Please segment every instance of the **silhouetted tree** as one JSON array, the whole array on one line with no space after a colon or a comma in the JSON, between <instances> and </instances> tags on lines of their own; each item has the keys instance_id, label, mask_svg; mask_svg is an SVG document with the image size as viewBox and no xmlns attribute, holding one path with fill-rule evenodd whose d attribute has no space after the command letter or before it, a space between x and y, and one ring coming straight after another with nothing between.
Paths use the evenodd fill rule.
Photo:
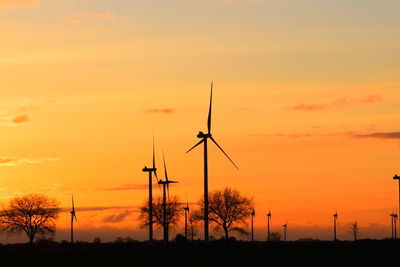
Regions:
<instances>
[{"instance_id":1,"label":"silhouetted tree","mask_svg":"<svg viewBox=\"0 0 400 267\"><path fill-rule=\"evenodd\" d=\"M0 230L10 234L17 234L24 233L28 236L30 245L32 245L36 237L44 238L48 235L54 236L59 209L59 203L56 199L49 198L43 195L35 194L31 194L20 197L16 197L10 200L8 206L4 207L0 214Z\"/></svg>"},{"instance_id":2,"label":"silhouetted tree","mask_svg":"<svg viewBox=\"0 0 400 267\"><path fill-rule=\"evenodd\" d=\"M199 213L200 212L196 210L194 211L189 212L188 223L188 236L191 241L193 241L196 236L197 236L199 227L199 217L202 217L198 215Z\"/></svg>"},{"instance_id":3,"label":"silhouetted tree","mask_svg":"<svg viewBox=\"0 0 400 267\"><path fill-rule=\"evenodd\" d=\"M166 211L167 209L166 223L169 229L170 228L176 227L182 214L182 209L181 204L177 196L170 196L167 200ZM153 222L161 228L162 228L164 224L163 209L163 201L161 197L156 197L158 198L153 198ZM149 208L149 204L148 200L141 206L140 210L141 212L138 219L142 222L142 227L148 226L149 216L148 217Z\"/></svg>"},{"instance_id":4,"label":"silhouetted tree","mask_svg":"<svg viewBox=\"0 0 400 267\"><path fill-rule=\"evenodd\" d=\"M229 239L229 233L233 231L243 234L248 234L243 226L246 225L246 221L251 215L253 207L252 199L242 195L236 189L226 188L225 189L212 192L209 193L209 221L215 225L214 230L218 231L222 230L227 240ZM202 216L203 212L198 212L198 219L203 220ZM203 199L202 199L199 204L204 208Z\"/></svg>"}]
</instances>

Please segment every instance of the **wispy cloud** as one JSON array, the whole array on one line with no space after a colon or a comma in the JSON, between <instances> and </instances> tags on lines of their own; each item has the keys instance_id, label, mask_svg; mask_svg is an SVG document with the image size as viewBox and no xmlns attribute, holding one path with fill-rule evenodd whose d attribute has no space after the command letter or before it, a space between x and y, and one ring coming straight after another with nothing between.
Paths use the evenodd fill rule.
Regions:
<instances>
[{"instance_id":1,"label":"wispy cloud","mask_svg":"<svg viewBox=\"0 0 400 267\"><path fill-rule=\"evenodd\" d=\"M104 11L106 12L95 13L91 13L85 12L73 14L71 15L66 19L65 20L66 23L75 24L82 24L84 20L90 19L94 19L111 20L117 18L117 15L111 11Z\"/></svg>"},{"instance_id":2,"label":"wispy cloud","mask_svg":"<svg viewBox=\"0 0 400 267\"><path fill-rule=\"evenodd\" d=\"M55 161L60 159L50 158L24 158L4 157L0 157L0 166L12 166L10 167L23 165L30 164L35 164L44 162L49 161Z\"/></svg>"},{"instance_id":3,"label":"wispy cloud","mask_svg":"<svg viewBox=\"0 0 400 267\"><path fill-rule=\"evenodd\" d=\"M384 101L384 97L382 95L378 94L370 94L372 95L367 95L362 97L356 98L351 98L343 97L337 98L329 102L323 103L318 103L306 104L304 103L295 105L285 109L287 110L304 111L312 111L325 110L330 109L336 107L342 107L359 104L376 104Z\"/></svg>"},{"instance_id":4,"label":"wispy cloud","mask_svg":"<svg viewBox=\"0 0 400 267\"><path fill-rule=\"evenodd\" d=\"M0 0L0 8L20 8L32 6L38 5L41 2L38 0Z\"/></svg>"},{"instance_id":5,"label":"wispy cloud","mask_svg":"<svg viewBox=\"0 0 400 267\"><path fill-rule=\"evenodd\" d=\"M132 213L128 210L126 210L122 212L117 214L114 214L104 217L103 222L108 223L118 223L123 221L127 216L131 214Z\"/></svg>"},{"instance_id":6,"label":"wispy cloud","mask_svg":"<svg viewBox=\"0 0 400 267\"><path fill-rule=\"evenodd\" d=\"M115 210L127 210L132 209L131 212L135 212L138 211L138 208L134 207L126 206L94 206L80 207L78 204L75 208L77 212L91 212L96 211ZM71 209L71 207L65 207L60 210L63 212L69 212Z\"/></svg>"},{"instance_id":7,"label":"wispy cloud","mask_svg":"<svg viewBox=\"0 0 400 267\"><path fill-rule=\"evenodd\" d=\"M313 111L326 109L329 108L329 105L323 104L298 104L300 105L296 105L289 108L291 110L309 111Z\"/></svg>"},{"instance_id":8,"label":"wispy cloud","mask_svg":"<svg viewBox=\"0 0 400 267\"><path fill-rule=\"evenodd\" d=\"M374 132L376 133L362 134L355 134L351 135L351 137L358 138L368 138L385 139L400 139L400 132Z\"/></svg>"},{"instance_id":9,"label":"wispy cloud","mask_svg":"<svg viewBox=\"0 0 400 267\"><path fill-rule=\"evenodd\" d=\"M148 189L148 185L146 184L124 184L122 185L117 185L109 187L106 187L98 189L98 190L103 191L131 191L142 190L146 190ZM153 184L153 187L155 187L158 185Z\"/></svg>"},{"instance_id":10,"label":"wispy cloud","mask_svg":"<svg viewBox=\"0 0 400 267\"><path fill-rule=\"evenodd\" d=\"M173 108L164 108L162 109L150 109L145 111L148 113L155 113L166 114L170 114L175 112Z\"/></svg>"}]
</instances>

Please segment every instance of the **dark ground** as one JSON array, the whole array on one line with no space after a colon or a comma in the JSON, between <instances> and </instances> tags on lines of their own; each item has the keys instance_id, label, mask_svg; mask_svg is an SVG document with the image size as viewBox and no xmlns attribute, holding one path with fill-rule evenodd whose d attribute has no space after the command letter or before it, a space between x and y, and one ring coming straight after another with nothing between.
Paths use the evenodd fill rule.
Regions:
<instances>
[{"instance_id":1,"label":"dark ground","mask_svg":"<svg viewBox=\"0 0 400 267\"><path fill-rule=\"evenodd\" d=\"M64 244L49 242L37 244L32 248L25 244L9 245L0 245L0 258L2 265L17 266L32 264L36 266L68 266L72 265L105 266L113 265L118 266L154 266L162 264L166 266L247 266L334 266L359 266L367 264L374 266L383 266L389 264L399 266L398 261L400 257L400 240L363 240L355 242L343 242L301 241L268 243L264 242L233 242L217 241L211 242L207 245L201 242L188 243L182 242L171 242L167 248L161 243L149 244L145 242L117 243L102 243L98 244L88 243Z\"/></svg>"}]
</instances>

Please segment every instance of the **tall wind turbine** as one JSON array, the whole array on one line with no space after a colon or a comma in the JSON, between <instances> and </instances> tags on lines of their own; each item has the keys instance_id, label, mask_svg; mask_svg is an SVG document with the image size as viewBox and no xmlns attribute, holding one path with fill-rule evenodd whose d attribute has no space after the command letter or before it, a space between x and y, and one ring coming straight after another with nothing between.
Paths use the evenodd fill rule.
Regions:
<instances>
[{"instance_id":1,"label":"tall wind turbine","mask_svg":"<svg viewBox=\"0 0 400 267\"><path fill-rule=\"evenodd\" d=\"M212 103L213 83L211 83L211 92L210 97L209 110L207 122L207 127L208 131L206 134L201 131L198 132L197 138L202 139L185 153L188 153L196 147L203 143L204 145L204 231L205 241L208 242L209 238L209 229L208 206L209 206L208 199L208 157L207 140L210 139L222 152L234 166L238 169L236 165L215 140L212 136L211 132L212 112Z\"/></svg>"},{"instance_id":2,"label":"tall wind turbine","mask_svg":"<svg viewBox=\"0 0 400 267\"><path fill-rule=\"evenodd\" d=\"M393 239L397 239L397 221L398 217L397 213L394 213L394 212L390 214L391 218L392 233L392 237Z\"/></svg>"},{"instance_id":3,"label":"tall wind turbine","mask_svg":"<svg viewBox=\"0 0 400 267\"><path fill-rule=\"evenodd\" d=\"M256 214L253 206L253 209L251 213L251 241L254 242L254 218Z\"/></svg>"},{"instance_id":4,"label":"tall wind turbine","mask_svg":"<svg viewBox=\"0 0 400 267\"><path fill-rule=\"evenodd\" d=\"M188 239L188 218L190 209L188 203L188 201L186 207L182 208L184 209L185 223L185 237L187 241Z\"/></svg>"},{"instance_id":5,"label":"tall wind turbine","mask_svg":"<svg viewBox=\"0 0 400 267\"><path fill-rule=\"evenodd\" d=\"M167 192L168 194L168 199L169 197L169 184L174 183L179 183L176 181L172 181L168 179L168 177L164 153L163 154L163 159L165 175L165 181L159 180L158 183L159 184L163 186L163 235L165 244L167 244L169 241L169 231L167 221Z\"/></svg>"},{"instance_id":6,"label":"tall wind turbine","mask_svg":"<svg viewBox=\"0 0 400 267\"><path fill-rule=\"evenodd\" d=\"M352 226L354 241L357 241L358 233L358 224L356 220Z\"/></svg>"},{"instance_id":7,"label":"tall wind turbine","mask_svg":"<svg viewBox=\"0 0 400 267\"><path fill-rule=\"evenodd\" d=\"M337 210L334 215L333 213L334 221L333 241L337 241L337 225L338 215Z\"/></svg>"},{"instance_id":8,"label":"tall wind turbine","mask_svg":"<svg viewBox=\"0 0 400 267\"><path fill-rule=\"evenodd\" d=\"M144 172L148 172L149 174L148 183L149 181L149 189L148 187L149 195L148 199L149 203L149 216L148 220L149 230L149 242L153 242L153 209L152 190L152 186L153 188L152 181L152 174L154 173L156 180L158 181L156 165L155 160L155 151L154 138L154 134L153 136L153 149L152 162L152 166L153 167L149 168L146 166L141 170Z\"/></svg>"},{"instance_id":9,"label":"tall wind turbine","mask_svg":"<svg viewBox=\"0 0 400 267\"><path fill-rule=\"evenodd\" d=\"M71 216L71 245L74 241L74 220L77 220L76 214L74 206L74 199L72 194L72 208L70 212Z\"/></svg>"},{"instance_id":10,"label":"tall wind turbine","mask_svg":"<svg viewBox=\"0 0 400 267\"><path fill-rule=\"evenodd\" d=\"M270 241L270 224L272 215L270 209L269 212L267 215L267 240Z\"/></svg>"},{"instance_id":11,"label":"tall wind turbine","mask_svg":"<svg viewBox=\"0 0 400 267\"><path fill-rule=\"evenodd\" d=\"M288 222L287 222L283 225L281 226L283 226L284 236L284 240L282 241L286 242L287 238L287 230Z\"/></svg>"}]
</instances>

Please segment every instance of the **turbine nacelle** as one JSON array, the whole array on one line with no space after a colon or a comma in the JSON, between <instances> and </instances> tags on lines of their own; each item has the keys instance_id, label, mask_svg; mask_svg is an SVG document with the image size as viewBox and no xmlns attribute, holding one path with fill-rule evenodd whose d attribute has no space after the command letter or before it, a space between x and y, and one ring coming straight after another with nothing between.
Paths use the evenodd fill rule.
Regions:
<instances>
[{"instance_id":1,"label":"turbine nacelle","mask_svg":"<svg viewBox=\"0 0 400 267\"><path fill-rule=\"evenodd\" d=\"M201 131L200 130L197 136L198 138L202 139L206 138L210 138L213 136L211 135L213 134L209 133L206 134Z\"/></svg>"},{"instance_id":2,"label":"turbine nacelle","mask_svg":"<svg viewBox=\"0 0 400 267\"><path fill-rule=\"evenodd\" d=\"M400 180L400 176L399 176L396 174L393 178L393 179L398 180Z\"/></svg>"},{"instance_id":3,"label":"turbine nacelle","mask_svg":"<svg viewBox=\"0 0 400 267\"><path fill-rule=\"evenodd\" d=\"M157 170L157 168L149 168L146 166L141 170L144 172L156 172Z\"/></svg>"}]
</instances>

